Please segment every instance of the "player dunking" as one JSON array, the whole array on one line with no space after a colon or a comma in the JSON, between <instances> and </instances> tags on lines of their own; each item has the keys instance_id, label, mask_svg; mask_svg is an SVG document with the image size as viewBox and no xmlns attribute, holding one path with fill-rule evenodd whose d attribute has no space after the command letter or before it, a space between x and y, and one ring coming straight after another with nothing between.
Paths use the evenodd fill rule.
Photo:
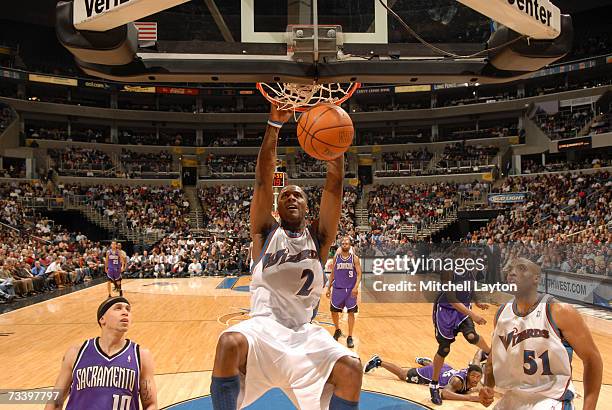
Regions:
<instances>
[{"instance_id":1,"label":"player dunking","mask_svg":"<svg viewBox=\"0 0 612 410\"><path fill-rule=\"evenodd\" d=\"M126 263L121 250L117 248L117 241L111 241L111 250L108 250L105 259L105 271L108 280L107 282L108 294L109 298L112 297L111 289L111 285L115 285L115 289L119 291L120 296L123 295L121 287L122 273L124 267Z\"/></svg>"},{"instance_id":2,"label":"player dunking","mask_svg":"<svg viewBox=\"0 0 612 410\"><path fill-rule=\"evenodd\" d=\"M254 265L251 286L251 318L226 330L219 338L212 375L211 392L214 410L233 410L248 406L273 387L281 388L298 408L310 410L328 408L334 410L357 409L362 377L361 365L356 355L336 342L326 330L311 323L324 288L323 260L335 240L341 212L344 166L343 156L327 163L327 176L321 199L319 218L310 224L306 224L307 200L304 190L294 185L286 186L278 196L279 224L272 215L273 199L273 177L276 161L276 148L280 127L292 116L291 112L279 110L273 105L262 145L258 155L255 187L250 210L250 226L253 243Z\"/></svg>"},{"instance_id":3,"label":"player dunking","mask_svg":"<svg viewBox=\"0 0 612 410\"><path fill-rule=\"evenodd\" d=\"M558 302L551 295L539 295L537 291L541 271L538 265L525 258L516 258L508 264L507 283L516 284L517 290L513 300L501 306L496 315L491 354L486 369L485 383L491 387L496 386L505 390L505 394L495 406L496 410L558 410L573 409L574 388L572 382L572 372L571 361L574 350L583 361L584 410L595 410L601 386L603 366L601 356L581 315L570 305Z\"/></svg>"},{"instance_id":4,"label":"player dunking","mask_svg":"<svg viewBox=\"0 0 612 410\"><path fill-rule=\"evenodd\" d=\"M431 400L434 404L442 404L438 382L438 377L443 367L445 359L450 352L450 347L458 333L462 333L465 338L470 344L476 345L487 354L491 351L489 347L476 331L474 322L480 325L486 324L486 320L471 309L471 302L474 297L472 290L457 292L440 292L433 306L433 319L436 339L438 343L438 349L434 357L432 379L429 385ZM475 275L467 270L463 272L445 272L442 276L442 282L451 282L456 283L475 281ZM487 304L475 303L480 309L488 309ZM465 252L461 248L459 252Z\"/></svg>"},{"instance_id":5,"label":"player dunking","mask_svg":"<svg viewBox=\"0 0 612 410\"><path fill-rule=\"evenodd\" d=\"M157 410L157 394L154 376L154 363L151 353L125 337L131 322L131 305L124 297L113 297L102 302L97 311L98 324L101 328L101 337L87 340L81 345L69 348L64 357L59 375L54 388L60 391L59 397L46 405L45 410L61 410L67 395L69 394L66 410L139 410L139 397L144 410Z\"/></svg>"},{"instance_id":6,"label":"player dunking","mask_svg":"<svg viewBox=\"0 0 612 410\"><path fill-rule=\"evenodd\" d=\"M357 298L362 274L360 260L351 250L351 239L347 235L342 239L340 251L334 258L327 293L329 299L331 291L330 310L335 328L334 339L338 340L342 334L339 325L339 314L347 307L349 332L347 339L347 347L352 348L355 346L352 337L355 323L355 315L358 311ZM333 284L333 291L330 290Z\"/></svg>"}]
</instances>

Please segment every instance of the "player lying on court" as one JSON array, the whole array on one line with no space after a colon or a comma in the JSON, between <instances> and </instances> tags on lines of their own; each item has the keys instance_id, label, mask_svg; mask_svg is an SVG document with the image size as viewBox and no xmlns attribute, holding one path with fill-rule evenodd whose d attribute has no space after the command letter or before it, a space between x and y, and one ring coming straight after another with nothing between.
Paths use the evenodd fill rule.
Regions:
<instances>
[{"instance_id":1,"label":"player lying on court","mask_svg":"<svg viewBox=\"0 0 612 410\"><path fill-rule=\"evenodd\" d=\"M254 254L251 286L251 318L224 331L218 340L211 385L211 396L215 410L234 410L248 406L270 389L279 387L298 408L307 410L322 409L342 410L357 409L362 379L362 369L358 356L335 341L326 330L311 323L324 288L323 262L336 238L341 211L343 188L344 160L342 155L327 164L327 174L320 205L320 215L309 225L305 219L308 211L306 194L299 186L287 185L278 196L279 223L272 217L273 201L273 174L275 170L277 141L280 128L291 116L292 112L279 110L272 106L266 132L257 158L255 187L250 210L250 226Z\"/></svg>"},{"instance_id":2,"label":"player lying on court","mask_svg":"<svg viewBox=\"0 0 612 410\"><path fill-rule=\"evenodd\" d=\"M339 325L339 315L346 306L348 315L348 328L347 347L353 348L354 344L352 336L355 322L355 315L358 311L357 297L362 275L361 264L359 257L352 252L351 240L349 236L342 237L341 246L334 257L326 295L330 300L330 309L332 318L335 328L334 339L338 340L342 335Z\"/></svg>"},{"instance_id":3,"label":"player lying on court","mask_svg":"<svg viewBox=\"0 0 612 410\"><path fill-rule=\"evenodd\" d=\"M475 364L471 364L466 368L458 370L453 369L450 365L444 364L438 376L439 384L442 398L446 400L453 400L474 402L478 402L487 407L492 404L494 397L493 389L487 387L479 388L478 386L483 374L481 366ZM364 367L364 373L371 373L377 368L381 367L394 374L401 380L410 383L425 385L429 385L432 379L433 371L433 362L430 358L418 357L414 360L422 367L404 369L397 365L381 359L379 355L374 355ZM478 391L480 394L474 395L468 393Z\"/></svg>"},{"instance_id":4,"label":"player lying on court","mask_svg":"<svg viewBox=\"0 0 612 410\"><path fill-rule=\"evenodd\" d=\"M63 359L60 372L54 387L60 394L56 401L46 404L45 410L61 410L67 395L69 395L66 410L140 410L138 401L140 397L143 410L157 410L157 392L154 376L154 363L151 353L125 337L131 322L131 305L124 297L114 297L105 300L99 307L97 313L97 320L101 330L100 337L87 340L80 346L74 346L68 349Z\"/></svg>"},{"instance_id":5,"label":"player lying on court","mask_svg":"<svg viewBox=\"0 0 612 410\"><path fill-rule=\"evenodd\" d=\"M584 368L582 378L584 382L584 410L595 410L601 386L603 366L601 356L581 315L570 305L558 302L550 295L537 293L541 270L538 265L525 258L516 258L507 265L507 283L516 284L517 290L514 299L500 307L495 317L492 347L485 373L485 384L490 387L496 386L506 392L496 406L496 410L558 410L573 409L574 387L572 381L571 355L575 351L582 360Z\"/></svg>"}]
</instances>

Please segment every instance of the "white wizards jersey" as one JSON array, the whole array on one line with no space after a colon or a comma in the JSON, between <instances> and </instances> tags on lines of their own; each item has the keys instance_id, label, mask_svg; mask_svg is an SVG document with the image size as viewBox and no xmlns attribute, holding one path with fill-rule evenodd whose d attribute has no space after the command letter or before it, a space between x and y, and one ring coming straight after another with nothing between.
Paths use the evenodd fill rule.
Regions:
<instances>
[{"instance_id":1,"label":"white wizards jersey","mask_svg":"<svg viewBox=\"0 0 612 410\"><path fill-rule=\"evenodd\" d=\"M318 242L313 236L310 229L306 228L302 233L293 234L278 226L268 236L260 259L256 261L252 271L252 280L250 285L251 299L251 317L262 316L269 316L284 326L292 329L296 329L311 321L318 306L324 285L324 275L319 253Z\"/></svg>"},{"instance_id":2,"label":"white wizards jersey","mask_svg":"<svg viewBox=\"0 0 612 410\"><path fill-rule=\"evenodd\" d=\"M559 400L572 400L574 389L571 380L572 373L571 368L572 348L563 339L550 314L551 295L544 295L538 304L534 306L528 314L521 316L517 314L514 299L500 308L492 342L492 351L493 369L496 386L501 388L532 395L538 395L548 398Z\"/></svg>"}]
</instances>

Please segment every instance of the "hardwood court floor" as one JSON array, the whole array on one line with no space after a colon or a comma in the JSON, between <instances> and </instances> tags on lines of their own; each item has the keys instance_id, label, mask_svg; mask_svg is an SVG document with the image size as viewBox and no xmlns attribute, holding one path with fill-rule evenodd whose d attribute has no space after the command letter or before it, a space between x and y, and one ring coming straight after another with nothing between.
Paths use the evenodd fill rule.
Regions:
<instances>
[{"instance_id":1,"label":"hardwood court floor","mask_svg":"<svg viewBox=\"0 0 612 410\"><path fill-rule=\"evenodd\" d=\"M249 293L225 289L215 289L222 279L208 278L131 280L123 281L126 294L133 306L133 324L127 336L151 350L155 359L160 408L191 398L208 394L217 337L227 326L247 318L246 310L249 306ZM0 389L25 389L52 386L58 373L64 352L70 345L79 344L85 339L98 336L99 329L95 319L97 306L106 296L106 285L102 284L8 313L0 315L0 333L9 334L0 338ZM355 334L355 350L365 363L375 352L385 359L409 367L414 367L414 356L432 356L436 349L431 320L431 304L366 304L360 305ZM380 368L373 374L364 376L363 389L388 393L430 406L427 387L410 385L395 378ZM612 362L612 322L594 318L587 318L596 342L603 356L604 364ZM456 368L465 366L476 350L459 336L447 361ZM606 366L599 408L604 410L612 400L612 368ZM318 320L332 334L331 318L327 309L328 301L323 299ZM578 393L582 395L582 363L576 355L573 363L574 377ZM483 409L480 404L446 401L440 409ZM494 307L482 313L489 323L478 329L490 343ZM0 405L0 409L41 409L43 405ZM248 278L241 278L235 286L248 285ZM580 396L576 401L577 409L583 408ZM342 327L346 333L346 317L342 318Z\"/></svg>"}]
</instances>

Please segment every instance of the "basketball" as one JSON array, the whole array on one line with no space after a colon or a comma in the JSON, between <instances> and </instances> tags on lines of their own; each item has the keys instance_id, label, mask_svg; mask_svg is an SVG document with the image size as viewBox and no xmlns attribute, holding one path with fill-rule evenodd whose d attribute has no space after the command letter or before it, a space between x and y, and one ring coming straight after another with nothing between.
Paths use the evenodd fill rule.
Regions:
<instances>
[{"instance_id":1,"label":"basketball","mask_svg":"<svg viewBox=\"0 0 612 410\"><path fill-rule=\"evenodd\" d=\"M299 143L306 153L315 158L324 161L329 161L337 158L345 152L352 143L354 134L354 130L352 121L348 113L338 106L334 104L320 104L312 108L303 114L298 121L297 132Z\"/></svg>"}]
</instances>

